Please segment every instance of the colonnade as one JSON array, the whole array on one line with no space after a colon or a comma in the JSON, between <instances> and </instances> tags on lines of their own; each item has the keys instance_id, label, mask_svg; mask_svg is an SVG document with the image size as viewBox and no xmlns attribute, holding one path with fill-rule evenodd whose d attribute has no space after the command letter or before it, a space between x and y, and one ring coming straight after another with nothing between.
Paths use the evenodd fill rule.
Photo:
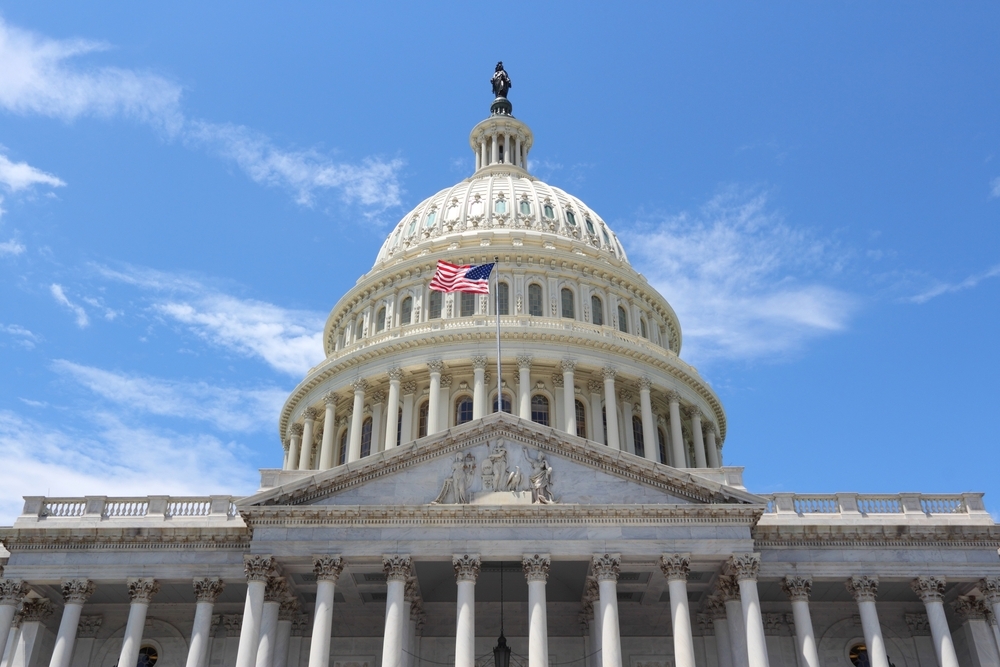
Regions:
<instances>
[{"instance_id":1,"label":"colonnade","mask_svg":"<svg viewBox=\"0 0 1000 667\"><path fill-rule=\"evenodd\" d=\"M481 134L479 138L480 145L476 152L476 169L496 164L511 164L526 170L527 153L530 147L524 140L525 134L510 129Z\"/></svg>"}]
</instances>

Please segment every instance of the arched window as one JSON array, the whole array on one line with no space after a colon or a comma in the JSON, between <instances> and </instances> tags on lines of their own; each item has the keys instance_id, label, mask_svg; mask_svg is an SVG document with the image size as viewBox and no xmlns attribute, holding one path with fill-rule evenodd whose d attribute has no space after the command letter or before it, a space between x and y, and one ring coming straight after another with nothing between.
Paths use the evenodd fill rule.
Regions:
<instances>
[{"instance_id":1,"label":"arched window","mask_svg":"<svg viewBox=\"0 0 1000 667\"><path fill-rule=\"evenodd\" d=\"M400 324L403 325L410 324L412 315L412 303L413 301L411 297L406 297L401 304L400 313Z\"/></svg>"},{"instance_id":2,"label":"arched window","mask_svg":"<svg viewBox=\"0 0 1000 667\"><path fill-rule=\"evenodd\" d=\"M602 227L602 229L601 230L605 245L610 247L611 245L610 239L606 230Z\"/></svg>"},{"instance_id":3,"label":"arched window","mask_svg":"<svg viewBox=\"0 0 1000 667\"><path fill-rule=\"evenodd\" d=\"M586 421L586 416L585 407L582 401L576 399L575 402L576 435L582 438L587 438Z\"/></svg>"},{"instance_id":4,"label":"arched window","mask_svg":"<svg viewBox=\"0 0 1000 667\"><path fill-rule=\"evenodd\" d=\"M520 203L520 213L524 215L531 215L531 206L528 200L522 200Z\"/></svg>"},{"instance_id":5,"label":"arched window","mask_svg":"<svg viewBox=\"0 0 1000 667\"><path fill-rule=\"evenodd\" d=\"M658 428L657 430L659 454L660 458L660 463L667 464L669 459L668 458L665 433L663 429Z\"/></svg>"},{"instance_id":6,"label":"arched window","mask_svg":"<svg viewBox=\"0 0 1000 667\"><path fill-rule=\"evenodd\" d=\"M466 396L460 398L456 401L455 424L458 425L470 422L473 418L473 402L471 397Z\"/></svg>"},{"instance_id":7,"label":"arched window","mask_svg":"<svg viewBox=\"0 0 1000 667\"><path fill-rule=\"evenodd\" d=\"M543 208L543 213L546 218L551 219L555 218L553 207L549 204L545 204Z\"/></svg>"},{"instance_id":8,"label":"arched window","mask_svg":"<svg viewBox=\"0 0 1000 667\"><path fill-rule=\"evenodd\" d=\"M410 221L408 226L406 236L412 236L416 228L417 222L416 217Z\"/></svg>"},{"instance_id":9,"label":"arched window","mask_svg":"<svg viewBox=\"0 0 1000 667\"><path fill-rule=\"evenodd\" d=\"M536 316L540 316L543 314L542 299L542 290L541 286L535 283L531 283L528 288L528 305L529 315Z\"/></svg>"},{"instance_id":10,"label":"arched window","mask_svg":"<svg viewBox=\"0 0 1000 667\"><path fill-rule=\"evenodd\" d=\"M385 329L386 317L386 311L385 307L381 307L377 312L376 321L376 331L379 332L383 331Z\"/></svg>"},{"instance_id":11,"label":"arched window","mask_svg":"<svg viewBox=\"0 0 1000 667\"><path fill-rule=\"evenodd\" d=\"M870 661L867 649L864 644L857 644L850 649L848 656L852 664L858 667L870 667Z\"/></svg>"},{"instance_id":12,"label":"arched window","mask_svg":"<svg viewBox=\"0 0 1000 667\"><path fill-rule=\"evenodd\" d=\"M575 227L576 225L575 214L571 211L566 211L566 220L569 225Z\"/></svg>"},{"instance_id":13,"label":"arched window","mask_svg":"<svg viewBox=\"0 0 1000 667\"><path fill-rule=\"evenodd\" d=\"M499 312L500 315L510 315L509 289L509 284L505 282L500 282L498 285L498 290Z\"/></svg>"},{"instance_id":14,"label":"arched window","mask_svg":"<svg viewBox=\"0 0 1000 667\"><path fill-rule=\"evenodd\" d=\"M593 235L595 232L594 226L592 222L589 217L585 217L585 224L588 232Z\"/></svg>"},{"instance_id":15,"label":"arched window","mask_svg":"<svg viewBox=\"0 0 1000 667\"><path fill-rule=\"evenodd\" d=\"M628 322L626 312L622 306L618 306L618 324L619 330L625 333L628 333Z\"/></svg>"},{"instance_id":16,"label":"arched window","mask_svg":"<svg viewBox=\"0 0 1000 667\"><path fill-rule=\"evenodd\" d=\"M608 429L606 411L606 407L602 407L602 419L604 440L604 444L608 445Z\"/></svg>"},{"instance_id":17,"label":"arched window","mask_svg":"<svg viewBox=\"0 0 1000 667\"><path fill-rule=\"evenodd\" d=\"M531 399L531 420L536 423L549 427L549 401L544 395L536 394Z\"/></svg>"},{"instance_id":18,"label":"arched window","mask_svg":"<svg viewBox=\"0 0 1000 667\"><path fill-rule=\"evenodd\" d=\"M643 431L641 418L638 416L632 416L632 424L633 438L635 449L635 455L641 457L645 457Z\"/></svg>"},{"instance_id":19,"label":"arched window","mask_svg":"<svg viewBox=\"0 0 1000 667\"><path fill-rule=\"evenodd\" d=\"M564 318L575 319L574 294L569 288L562 288L561 293L561 316Z\"/></svg>"},{"instance_id":20,"label":"arched window","mask_svg":"<svg viewBox=\"0 0 1000 667\"><path fill-rule=\"evenodd\" d=\"M418 438L426 437L428 429L428 424L429 404L427 400L421 403L418 412Z\"/></svg>"},{"instance_id":21,"label":"arched window","mask_svg":"<svg viewBox=\"0 0 1000 667\"><path fill-rule=\"evenodd\" d=\"M460 294L460 315L463 317L471 316L475 314L475 306L476 296L474 293L462 292Z\"/></svg>"},{"instance_id":22,"label":"arched window","mask_svg":"<svg viewBox=\"0 0 1000 667\"><path fill-rule=\"evenodd\" d=\"M348 441L348 429L345 428L340 438L339 449L338 464L343 466L346 462L349 444Z\"/></svg>"},{"instance_id":23,"label":"arched window","mask_svg":"<svg viewBox=\"0 0 1000 667\"><path fill-rule=\"evenodd\" d=\"M429 308L428 319L440 319L442 310L442 293L434 290L431 290L429 298Z\"/></svg>"},{"instance_id":24,"label":"arched window","mask_svg":"<svg viewBox=\"0 0 1000 667\"><path fill-rule=\"evenodd\" d=\"M504 392L502 405L504 413L512 414L512 404L510 395ZM494 397L492 409L493 413L497 412L497 401L496 397Z\"/></svg>"},{"instance_id":25,"label":"arched window","mask_svg":"<svg viewBox=\"0 0 1000 667\"><path fill-rule=\"evenodd\" d=\"M401 406L398 410L397 429L396 440L397 446L401 444L402 436L403 412Z\"/></svg>"},{"instance_id":26,"label":"arched window","mask_svg":"<svg viewBox=\"0 0 1000 667\"><path fill-rule=\"evenodd\" d=\"M503 214L507 212L507 203L505 199L498 199L495 203L495 212L499 214Z\"/></svg>"},{"instance_id":27,"label":"arched window","mask_svg":"<svg viewBox=\"0 0 1000 667\"><path fill-rule=\"evenodd\" d=\"M360 455L363 459L371 454L372 439L373 423L370 417L365 419L362 425L361 442L361 453Z\"/></svg>"},{"instance_id":28,"label":"arched window","mask_svg":"<svg viewBox=\"0 0 1000 667\"><path fill-rule=\"evenodd\" d=\"M427 214L425 223L425 227L429 228L433 226L436 219L436 211L432 211Z\"/></svg>"},{"instance_id":29,"label":"arched window","mask_svg":"<svg viewBox=\"0 0 1000 667\"><path fill-rule=\"evenodd\" d=\"M601 326L604 324L603 315L603 307L602 300L597 295L591 295L591 312L592 322L594 325Z\"/></svg>"},{"instance_id":30,"label":"arched window","mask_svg":"<svg viewBox=\"0 0 1000 667\"><path fill-rule=\"evenodd\" d=\"M136 667L154 667L158 660L158 653L155 647L146 645L139 650Z\"/></svg>"},{"instance_id":31,"label":"arched window","mask_svg":"<svg viewBox=\"0 0 1000 667\"><path fill-rule=\"evenodd\" d=\"M648 339L648 335L646 322L644 318L640 318L640 332L642 337Z\"/></svg>"}]
</instances>

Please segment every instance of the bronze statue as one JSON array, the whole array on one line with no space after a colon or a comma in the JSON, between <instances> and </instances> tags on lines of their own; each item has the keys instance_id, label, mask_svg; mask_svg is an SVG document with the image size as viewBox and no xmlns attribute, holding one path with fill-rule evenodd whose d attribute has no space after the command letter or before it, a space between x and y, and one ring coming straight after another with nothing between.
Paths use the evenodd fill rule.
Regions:
<instances>
[{"instance_id":1,"label":"bronze statue","mask_svg":"<svg viewBox=\"0 0 1000 667\"><path fill-rule=\"evenodd\" d=\"M496 66L495 72L491 79L492 87L494 95L498 98L506 98L509 90L512 86L512 82L504 69L502 61L499 61Z\"/></svg>"}]
</instances>

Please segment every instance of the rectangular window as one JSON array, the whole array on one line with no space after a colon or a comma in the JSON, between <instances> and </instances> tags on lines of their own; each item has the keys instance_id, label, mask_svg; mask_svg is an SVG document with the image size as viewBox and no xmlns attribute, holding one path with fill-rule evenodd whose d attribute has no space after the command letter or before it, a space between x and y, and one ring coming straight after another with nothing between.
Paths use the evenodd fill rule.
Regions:
<instances>
[{"instance_id":1,"label":"rectangular window","mask_svg":"<svg viewBox=\"0 0 1000 667\"><path fill-rule=\"evenodd\" d=\"M442 310L442 293L437 291L431 290L429 298L429 308L428 319L440 319Z\"/></svg>"},{"instance_id":2,"label":"rectangular window","mask_svg":"<svg viewBox=\"0 0 1000 667\"><path fill-rule=\"evenodd\" d=\"M470 293L462 292L460 302L460 315L463 317L468 317L475 314L475 308L476 294Z\"/></svg>"},{"instance_id":3,"label":"rectangular window","mask_svg":"<svg viewBox=\"0 0 1000 667\"><path fill-rule=\"evenodd\" d=\"M510 315L509 292L509 285L505 282L500 282L498 286L499 315Z\"/></svg>"},{"instance_id":4,"label":"rectangular window","mask_svg":"<svg viewBox=\"0 0 1000 667\"><path fill-rule=\"evenodd\" d=\"M561 290L561 314L563 318L575 319L574 295L572 291L566 287Z\"/></svg>"},{"instance_id":5,"label":"rectangular window","mask_svg":"<svg viewBox=\"0 0 1000 667\"><path fill-rule=\"evenodd\" d=\"M531 284L528 288L528 305L529 315L536 316L542 316L543 312L542 299L542 289L540 285L536 284Z\"/></svg>"}]
</instances>

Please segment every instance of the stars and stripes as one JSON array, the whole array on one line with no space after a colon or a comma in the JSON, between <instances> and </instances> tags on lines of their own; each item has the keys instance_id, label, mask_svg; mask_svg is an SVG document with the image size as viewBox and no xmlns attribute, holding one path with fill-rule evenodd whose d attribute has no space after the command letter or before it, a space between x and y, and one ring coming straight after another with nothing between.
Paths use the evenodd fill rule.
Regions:
<instances>
[{"instance_id":1,"label":"stars and stripes","mask_svg":"<svg viewBox=\"0 0 1000 667\"><path fill-rule=\"evenodd\" d=\"M430 289L442 292L464 292L490 294L489 277L496 263L477 265L457 265L443 261L438 261L437 269L430 283Z\"/></svg>"}]
</instances>

